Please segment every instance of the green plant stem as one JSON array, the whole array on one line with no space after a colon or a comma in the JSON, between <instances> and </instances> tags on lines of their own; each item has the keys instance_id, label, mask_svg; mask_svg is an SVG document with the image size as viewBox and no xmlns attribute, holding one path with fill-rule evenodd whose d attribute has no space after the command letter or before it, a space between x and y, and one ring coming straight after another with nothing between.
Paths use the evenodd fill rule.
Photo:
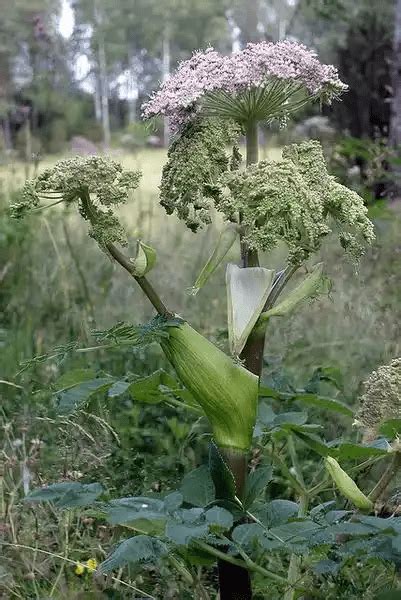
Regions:
<instances>
[{"instance_id":1,"label":"green plant stem","mask_svg":"<svg viewBox=\"0 0 401 600\"><path fill-rule=\"evenodd\" d=\"M304 496L309 497L308 491L304 487L292 473L286 464L276 453L272 453L271 455L274 462L276 463L283 475L290 483L299 496L302 497Z\"/></svg>"},{"instance_id":2,"label":"green plant stem","mask_svg":"<svg viewBox=\"0 0 401 600\"><path fill-rule=\"evenodd\" d=\"M290 434L288 438L288 448L297 480L305 491L300 496L300 501L298 513L298 517L302 518L306 515L309 503L309 496L306 490L303 476L296 452L293 436ZM296 597L295 592L295 586L300 577L300 571L301 561L300 557L295 554L292 554L290 560L287 577L289 588L286 592L283 600L295 600Z\"/></svg>"},{"instance_id":3,"label":"green plant stem","mask_svg":"<svg viewBox=\"0 0 401 600\"><path fill-rule=\"evenodd\" d=\"M144 277L137 277L134 272L135 268L132 261L112 243L107 243L106 248L110 255L133 277L158 313L167 317L171 317L172 313L166 307L148 280ZM88 192L82 192L80 196L83 209L92 224L96 223L97 216Z\"/></svg>"},{"instance_id":4,"label":"green plant stem","mask_svg":"<svg viewBox=\"0 0 401 600\"><path fill-rule=\"evenodd\" d=\"M259 565L246 556L244 560L228 555L208 544L197 539L195 544L206 552L231 564L236 565L261 574L266 577L277 582L278 583L286 585L287 583L286 579L267 569Z\"/></svg>"}]
</instances>

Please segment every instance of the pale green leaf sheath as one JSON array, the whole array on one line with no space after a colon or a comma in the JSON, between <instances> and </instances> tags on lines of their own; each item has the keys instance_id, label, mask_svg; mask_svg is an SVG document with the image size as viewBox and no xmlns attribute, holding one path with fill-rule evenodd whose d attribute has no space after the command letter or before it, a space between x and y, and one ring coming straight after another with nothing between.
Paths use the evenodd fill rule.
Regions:
<instances>
[{"instance_id":1,"label":"pale green leaf sheath","mask_svg":"<svg viewBox=\"0 0 401 600\"><path fill-rule=\"evenodd\" d=\"M247 340L264 307L274 279L275 272L261 267L253 267L244 269L232 264L228 264L226 272L227 300L228 316L228 326L230 349L233 354L239 355L244 347Z\"/></svg>"},{"instance_id":2,"label":"pale green leaf sheath","mask_svg":"<svg viewBox=\"0 0 401 600\"><path fill-rule=\"evenodd\" d=\"M253 429L255 424L258 398L258 377L239 365L213 344L197 332L187 322L181 325L170 327L168 339L159 341L167 357L175 369L180 380L191 393L203 409L210 422L216 443L221 447L231 448L246 452L251 446Z\"/></svg>"}]
</instances>

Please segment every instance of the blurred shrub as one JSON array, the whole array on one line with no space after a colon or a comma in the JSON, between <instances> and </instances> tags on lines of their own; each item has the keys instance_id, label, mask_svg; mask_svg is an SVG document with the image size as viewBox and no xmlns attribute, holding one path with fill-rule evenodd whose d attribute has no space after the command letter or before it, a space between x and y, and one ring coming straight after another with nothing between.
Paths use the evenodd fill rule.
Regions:
<instances>
[{"instance_id":1,"label":"blurred shrub","mask_svg":"<svg viewBox=\"0 0 401 600\"><path fill-rule=\"evenodd\" d=\"M367 138L361 139L349 136L345 136L338 139L330 151L329 159L331 172L336 175L340 182L356 190L369 203L386 197L390 192L392 181L390 166L394 159L394 151L386 145L386 140L382 139L372 140Z\"/></svg>"}]
</instances>

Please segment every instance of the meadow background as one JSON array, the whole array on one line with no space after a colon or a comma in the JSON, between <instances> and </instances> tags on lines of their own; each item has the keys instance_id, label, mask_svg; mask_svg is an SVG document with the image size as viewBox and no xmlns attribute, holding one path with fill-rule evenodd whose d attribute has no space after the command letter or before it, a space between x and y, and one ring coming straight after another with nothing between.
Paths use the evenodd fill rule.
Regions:
<instances>
[{"instance_id":1,"label":"meadow background","mask_svg":"<svg viewBox=\"0 0 401 600\"><path fill-rule=\"evenodd\" d=\"M144 173L139 188L121 214L131 238L140 237L157 249L159 260L151 275L167 304L211 339L224 346L226 339L224 263L196 298L188 293L222 227L219 220L196 236L158 204L158 187L166 154L166 132L161 122L151 131L140 123L140 105L169 69L195 49L212 43L227 51L255 39L295 38L315 47L325 60L339 64L341 77L351 86L344 103L320 115L318 106L298 116L287 128L261 131L262 152L266 157L279 158L283 144L313 136L323 142L332 173L364 195L376 228L377 240L358 266L345 262L338 247L329 239L320 257L332 284L328 296L303 306L297 315L269 328L265 352L265 379L284 386L290 381L301 387L318 367L327 368L340 380L347 403L356 406L364 377L374 368L401 354L401 206L396 184L399 156L397 134L391 135L391 99L396 93L392 72L397 56L393 48L396 2L385 0L377 9L367 1L212 2L188 0L178 2L78 1L74 3L39 0L10 3L0 0L4 20L0 50L0 117L2 137L0 152L0 598L193 598L184 581L168 571L125 569L112 580L89 572L77 573L74 561L102 560L122 532L105 525L95 513L57 512L51 507L29 506L22 501L28 490L40 484L64 480L103 481L111 494L128 495L157 493L175 489L182 476L201 461L207 449L195 436L204 427L180 410L160 405L140 405L123 397L114 400L95 397L87 411L75 417L60 417L55 411L52 393L63 374L73 367L123 377L126 373L148 374L161 367L169 368L158 347L70 354L62 361L51 360L20 373L22 362L76 339L83 346L93 345L92 330L106 329L118 321L145 323L153 314L137 288L97 247L79 216L58 206L18 223L10 219L8 208L25 180L63 157L94 151L111 156L128 168L138 168ZM344 590L327 588L327 598L358 598L352 574ZM380 587L381 572L372 573L363 588L366 599ZM343 423L322 421L332 439L343 430ZM262 260L267 267L280 265L281 249ZM233 248L226 261L238 261L238 248ZM258 598L271 597L259 589Z\"/></svg>"}]
</instances>

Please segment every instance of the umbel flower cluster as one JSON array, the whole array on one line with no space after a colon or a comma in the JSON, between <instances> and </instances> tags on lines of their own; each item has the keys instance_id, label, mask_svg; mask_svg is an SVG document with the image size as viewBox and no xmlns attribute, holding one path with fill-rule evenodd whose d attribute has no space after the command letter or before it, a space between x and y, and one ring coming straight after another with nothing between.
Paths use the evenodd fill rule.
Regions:
<instances>
[{"instance_id":1,"label":"umbel flower cluster","mask_svg":"<svg viewBox=\"0 0 401 600\"><path fill-rule=\"evenodd\" d=\"M380 366L377 370L373 371L364 383L364 390L354 424L362 429L364 433L364 440L369 441L373 439L377 436L379 425L383 422L387 420L400 418L401 408L401 357L391 360L390 364Z\"/></svg>"},{"instance_id":2,"label":"umbel flower cluster","mask_svg":"<svg viewBox=\"0 0 401 600\"><path fill-rule=\"evenodd\" d=\"M77 200L82 216L92 224L90 234L103 248L108 243L115 243L126 244L126 238L124 230L118 219L114 214L112 207L127 202L129 198L129 193L138 186L141 175L139 171L124 171L121 165L114 161L97 156L83 157L77 157L58 161L54 167L47 169L35 179L26 182L18 199L11 207L12 215L17 218L21 217L31 210L39 207L42 200L51 200L55 203L62 202L69 204Z\"/></svg>"},{"instance_id":3,"label":"umbel flower cluster","mask_svg":"<svg viewBox=\"0 0 401 600\"><path fill-rule=\"evenodd\" d=\"M204 121L197 126L187 125L182 135L172 144L169 154L169 160L164 169L161 187L161 202L169 214L175 212L194 231L211 221L214 207L228 220L242 224L244 239L252 250L270 251L280 242L285 242L289 250L289 262L299 263L318 250L324 237L335 230L344 249L356 259L363 253L363 247L374 240L373 226L367 215L367 209L362 198L355 192L341 185L328 173L320 143L316 141L309 141L284 147L282 161L262 161L243 170L238 169L239 154L234 144L234 158L230 161L224 149L224 143L236 144L235 137L240 132L233 125L231 130L212 119L211 123Z\"/></svg>"},{"instance_id":4,"label":"umbel flower cluster","mask_svg":"<svg viewBox=\"0 0 401 600\"><path fill-rule=\"evenodd\" d=\"M328 102L346 90L347 86L340 81L336 68L319 62L315 53L303 45L293 41L281 41L276 43L250 43L242 50L224 56L212 48L194 53L190 59L182 62L177 69L143 107L143 118L148 118L158 115L169 117L172 130L177 132L202 109L202 102L209 96L217 93L226 100L220 116L233 116L229 109L234 107L230 99L239 98L253 90L262 90L276 81L288 86L287 93L282 85L269 90L268 105L275 105L271 115L276 117L290 109L289 100L296 92L303 90L309 98L313 97ZM258 115L262 121L269 116L269 110L262 111L259 105ZM261 104L266 104L266 97L255 95L252 101ZM277 102L277 94L281 95Z\"/></svg>"},{"instance_id":5,"label":"umbel flower cluster","mask_svg":"<svg viewBox=\"0 0 401 600\"><path fill-rule=\"evenodd\" d=\"M328 173L320 143L316 141L308 141L284 147L281 161L264 161L250 166L245 170L225 174L220 181L230 190L217 207L231 220L241 219L245 232L245 240L252 249L267 251L271 250L281 241L285 242L289 250L289 261L297 264L319 249L323 237L336 229L342 248L357 259L362 253L365 245L372 242L374 238L373 226L367 215L367 210L361 197L355 192L338 183Z\"/></svg>"},{"instance_id":6,"label":"umbel flower cluster","mask_svg":"<svg viewBox=\"0 0 401 600\"><path fill-rule=\"evenodd\" d=\"M171 143L168 153L168 160L163 169L162 180L160 188L160 202L168 214L175 212L179 218L185 221L187 225L192 231L196 231L201 225L208 225L211 221L211 212L215 203L219 200L221 193L221 188L218 183L221 175L230 168L234 168L240 159L237 143L241 134L240 127L231 121L222 121L221 119L203 120L198 119L193 123L189 123L185 128L181 136ZM226 150L231 145L234 149L233 156L229 156Z\"/></svg>"}]
</instances>

